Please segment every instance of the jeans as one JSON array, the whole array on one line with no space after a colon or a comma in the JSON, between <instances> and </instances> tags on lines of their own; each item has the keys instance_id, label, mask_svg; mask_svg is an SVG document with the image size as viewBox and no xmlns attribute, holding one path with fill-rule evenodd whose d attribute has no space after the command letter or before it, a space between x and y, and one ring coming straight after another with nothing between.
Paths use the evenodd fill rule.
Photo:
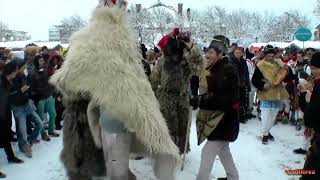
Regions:
<instances>
[{"instance_id":1,"label":"jeans","mask_svg":"<svg viewBox=\"0 0 320 180\"><path fill-rule=\"evenodd\" d=\"M50 134L51 133L54 132L55 126L56 113L55 106L55 102L53 97L51 96L46 99L39 101L37 105L37 112L43 122L45 118L45 111L47 111L49 115L49 126L48 130ZM44 127L41 131L41 135L44 136L46 133Z\"/></svg>"},{"instance_id":2,"label":"jeans","mask_svg":"<svg viewBox=\"0 0 320 180\"><path fill-rule=\"evenodd\" d=\"M27 143L31 144L31 145L36 141L40 131L43 127L43 124L40 118L36 112L34 111L29 103L26 104L21 106L12 106L13 113L16 119L17 124L18 128L17 136L18 134L18 143L20 147ZM32 117L30 118L34 124L34 128L29 137L28 139L27 130L27 117Z\"/></svg>"}]
</instances>

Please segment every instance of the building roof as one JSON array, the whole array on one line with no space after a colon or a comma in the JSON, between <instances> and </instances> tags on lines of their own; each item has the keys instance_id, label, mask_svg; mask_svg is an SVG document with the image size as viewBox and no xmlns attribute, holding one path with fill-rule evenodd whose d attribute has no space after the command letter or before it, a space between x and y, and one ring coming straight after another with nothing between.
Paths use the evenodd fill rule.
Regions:
<instances>
[{"instance_id":1,"label":"building roof","mask_svg":"<svg viewBox=\"0 0 320 180\"><path fill-rule=\"evenodd\" d=\"M17 48L17 49L21 48L21 49L26 47L29 44L33 43L33 41L28 40L26 41L18 41L4 42L0 42L0 47L11 48L9 49Z\"/></svg>"}]
</instances>

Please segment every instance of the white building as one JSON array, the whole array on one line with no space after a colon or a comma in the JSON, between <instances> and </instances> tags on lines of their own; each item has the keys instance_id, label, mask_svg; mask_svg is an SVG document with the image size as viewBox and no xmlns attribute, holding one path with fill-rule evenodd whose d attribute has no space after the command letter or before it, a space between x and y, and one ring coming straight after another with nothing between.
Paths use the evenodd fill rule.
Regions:
<instances>
[{"instance_id":1,"label":"white building","mask_svg":"<svg viewBox=\"0 0 320 180\"><path fill-rule=\"evenodd\" d=\"M55 27L54 27L50 29L49 30L49 41L60 41L60 29Z\"/></svg>"}]
</instances>

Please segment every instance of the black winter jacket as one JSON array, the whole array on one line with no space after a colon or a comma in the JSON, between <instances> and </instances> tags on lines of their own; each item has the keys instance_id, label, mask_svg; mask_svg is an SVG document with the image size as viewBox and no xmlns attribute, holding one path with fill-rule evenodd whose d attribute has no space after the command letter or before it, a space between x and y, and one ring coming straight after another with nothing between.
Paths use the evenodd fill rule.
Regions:
<instances>
[{"instance_id":1,"label":"black winter jacket","mask_svg":"<svg viewBox=\"0 0 320 180\"><path fill-rule=\"evenodd\" d=\"M309 104L308 102L304 115L305 126L311 128L312 128L316 131L314 132L320 133L320 117L319 113L320 107L320 78L319 80L315 80L314 86L310 102Z\"/></svg>"},{"instance_id":2,"label":"black winter jacket","mask_svg":"<svg viewBox=\"0 0 320 180\"><path fill-rule=\"evenodd\" d=\"M10 89L9 100L11 104L11 105L16 106L21 106L27 104L29 99L30 94L29 91L27 91L23 93L21 92L21 88L25 85L27 85L27 77L24 75L17 75L16 79L13 80L12 84Z\"/></svg>"},{"instance_id":3,"label":"black winter jacket","mask_svg":"<svg viewBox=\"0 0 320 180\"><path fill-rule=\"evenodd\" d=\"M222 121L218 125L215 130L214 130L207 139L212 141L216 140L220 140L233 142L237 139L239 131L239 111L232 106L239 103L239 82L236 69L229 61L228 58L224 58L216 63L210 70L211 76L206 76L208 87L208 94L200 97L200 109L209 110L222 110L225 114Z\"/></svg>"},{"instance_id":4,"label":"black winter jacket","mask_svg":"<svg viewBox=\"0 0 320 180\"><path fill-rule=\"evenodd\" d=\"M46 69L40 72L38 69L34 69L34 71L28 76L28 80L30 84L30 89L32 98L36 103L41 100L47 99L49 97L53 95L54 88L49 84L49 77Z\"/></svg>"}]
</instances>

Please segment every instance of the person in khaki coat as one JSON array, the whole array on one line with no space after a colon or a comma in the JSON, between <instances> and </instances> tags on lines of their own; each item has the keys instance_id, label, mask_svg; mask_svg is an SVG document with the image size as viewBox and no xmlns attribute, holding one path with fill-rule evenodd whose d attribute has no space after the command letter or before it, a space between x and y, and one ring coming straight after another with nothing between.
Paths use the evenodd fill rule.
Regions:
<instances>
[{"instance_id":1,"label":"person in khaki coat","mask_svg":"<svg viewBox=\"0 0 320 180\"><path fill-rule=\"evenodd\" d=\"M257 99L259 99L261 103L260 106L261 110L262 128L262 135L263 133L262 142L263 144L267 144L269 140L274 141L274 137L269 133L274 124L280 105L280 101L286 99L290 96L284 86L282 86L282 82L287 78L291 78L289 74L288 75L289 70L280 59L274 59L275 55L275 49L271 46L267 46L264 50L265 58L257 63L257 68L256 68L252 78L252 84L258 89L257 94Z\"/></svg>"}]
</instances>

